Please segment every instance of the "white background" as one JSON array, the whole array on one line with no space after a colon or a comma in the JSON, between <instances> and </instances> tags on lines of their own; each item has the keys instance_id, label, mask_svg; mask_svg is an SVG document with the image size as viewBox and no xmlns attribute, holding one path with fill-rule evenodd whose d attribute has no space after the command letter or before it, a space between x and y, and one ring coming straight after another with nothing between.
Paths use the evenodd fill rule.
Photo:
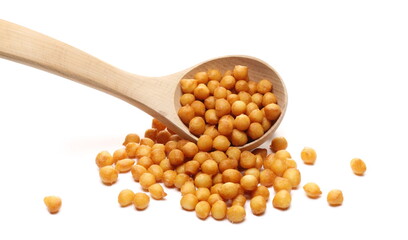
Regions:
<instances>
[{"instance_id":1,"label":"white background","mask_svg":"<svg viewBox=\"0 0 408 240\"><path fill-rule=\"evenodd\" d=\"M101 184L94 158L99 151L119 149L126 133L134 132L142 135L150 125L151 117L124 102L108 95L51 74L0 58L0 187L0 239L21 239L25 238L58 239L87 238L98 239L171 239L245 238L258 239L370 239L374 237L392 239L408 239L405 220L407 213L407 140L408 20L407 7L403 1L146 1L38 1L2 0L0 6L1 18L36 30L79 48L117 67L140 75L161 76L181 70L210 58L233 54L251 55L266 61L277 70L287 84L289 103L285 118L275 135L284 136L290 141L288 149L297 161L302 175L301 186L310 181L318 182L323 192L322 198L314 200L307 198L301 188L292 193L292 206L286 212L274 209L269 199L265 215L258 217L253 216L247 203L247 218L241 225L210 219L201 222L194 213L181 210L178 191L167 190L168 195L165 201L152 201L148 209L141 212L132 207L120 208L117 202L118 191L127 188L140 192L140 186L127 174L120 175L118 183L110 187ZM59 195L64 200L59 214L49 215L42 201L45 195ZM319 158L314 166L305 166L300 159L300 151L305 146L315 147ZM334 208L327 205L326 193L335 187L344 191L344 205ZM350 171L349 162L354 156L364 159L368 168L365 176L359 178Z\"/></svg>"}]
</instances>

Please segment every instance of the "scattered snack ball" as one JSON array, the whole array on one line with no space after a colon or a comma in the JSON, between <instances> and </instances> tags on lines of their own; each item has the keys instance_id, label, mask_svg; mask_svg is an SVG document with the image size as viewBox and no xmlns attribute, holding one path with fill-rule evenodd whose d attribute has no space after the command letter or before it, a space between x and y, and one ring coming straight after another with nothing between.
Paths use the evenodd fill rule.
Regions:
<instances>
[{"instance_id":1,"label":"scattered snack ball","mask_svg":"<svg viewBox=\"0 0 408 240\"><path fill-rule=\"evenodd\" d=\"M314 149L309 147L306 147L302 150L301 154L301 158L305 164L312 165L315 163L317 157L316 153Z\"/></svg>"},{"instance_id":2,"label":"scattered snack ball","mask_svg":"<svg viewBox=\"0 0 408 240\"><path fill-rule=\"evenodd\" d=\"M140 192L138 193L136 193L133 200L134 207L138 210L143 210L147 208L149 204L150 200L149 196L147 194Z\"/></svg>"},{"instance_id":3,"label":"scattered snack ball","mask_svg":"<svg viewBox=\"0 0 408 240\"><path fill-rule=\"evenodd\" d=\"M266 209L266 200L263 196L257 195L259 196L254 196L250 201L250 205L252 213L255 215L260 215L264 213Z\"/></svg>"},{"instance_id":4,"label":"scattered snack ball","mask_svg":"<svg viewBox=\"0 0 408 240\"><path fill-rule=\"evenodd\" d=\"M322 193L319 186L315 183L311 182L304 185L303 188L306 194L309 198L319 198Z\"/></svg>"},{"instance_id":5,"label":"scattered snack ball","mask_svg":"<svg viewBox=\"0 0 408 240\"><path fill-rule=\"evenodd\" d=\"M116 182L118 178L118 174L119 172L114 167L109 165L110 166L105 166L100 168L99 170L99 174L102 182L107 185L110 185Z\"/></svg>"},{"instance_id":6,"label":"scattered snack ball","mask_svg":"<svg viewBox=\"0 0 408 240\"><path fill-rule=\"evenodd\" d=\"M148 190L152 198L156 200L160 200L164 198L164 197L168 195L165 193L163 187L158 183L157 183L150 185L148 188Z\"/></svg>"},{"instance_id":7,"label":"scattered snack ball","mask_svg":"<svg viewBox=\"0 0 408 240\"><path fill-rule=\"evenodd\" d=\"M181 207L185 210L190 211L195 210L195 208L198 203L198 199L196 195L191 193L188 193L181 198L180 203Z\"/></svg>"},{"instance_id":8,"label":"scattered snack ball","mask_svg":"<svg viewBox=\"0 0 408 240\"><path fill-rule=\"evenodd\" d=\"M130 134L128 134L125 138L124 143L123 141L123 146L125 146L129 143L131 142L138 143L140 142L140 138L139 135L132 133ZM155 121L154 119L153 121Z\"/></svg>"},{"instance_id":9,"label":"scattered snack ball","mask_svg":"<svg viewBox=\"0 0 408 240\"><path fill-rule=\"evenodd\" d=\"M148 188L152 185L156 183L156 179L155 177L152 173L146 172L140 176L139 183L144 190L148 190Z\"/></svg>"},{"instance_id":10,"label":"scattered snack ball","mask_svg":"<svg viewBox=\"0 0 408 240\"><path fill-rule=\"evenodd\" d=\"M280 190L280 191L276 193L274 197L272 202L274 207L280 209L284 210L289 208L291 203L292 198L291 197L290 192L286 190Z\"/></svg>"},{"instance_id":11,"label":"scattered snack ball","mask_svg":"<svg viewBox=\"0 0 408 240\"><path fill-rule=\"evenodd\" d=\"M100 168L106 166L111 165L115 162L113 162L113 158L111 154L107 151L103 151L97 154L95 161L98 167Z\"/></svg>"},{"instance_id":12,"label":"scattered snack ball","mask_svg":"<svg viewBox=\"0 0 408 240\"><path fill-rule=\"evenodd\" d=\"M48 210L51 214L55 214L56 213L60 210L62 203L62 201L60 197L56 196L47 196L44 198L44 202Z\"/></svg>"},{"instance_id":13,"label":"scattered snack ball","mask_svg":"<svg viewBox=\"0 0 408 240\"><path fill-rule=\"evenodd\" d=\"M120 192L118 196L118 203L119 203L121 207L125 207L131 205L133 202L134 196L135 198L135 194L132 190L128 189L125 189Z\"/></svg>"},{"instance_id":14,"label":"scattered snack ball","mask_svg":"<svg viewBox=\"0 0 408 240\"><path fill-rule=\"evenodd\" d=\"M227 206L225 202L221 199L213 203L211 209L211 215L214 219L219 220L221 220L225 218L227 213Z\"/></svg>"},{"instance_id":15,"label":"scattered snack ball","mask_svg":"<svg viewBox=\"0 0 408 240\"><path fill-rule=\"evenodd\" d=\"M335 189L330 191L327 196L327 202L332 206L338 206L342 204L343 202L343 194L341 190Z\"/></svg>"},{"instance_id":16,"label":"scattered snack ball","mask_svg":"<svg viewBox=\"0 0 408 240\"><path fill-rule=\"evenodd\" d=\"M280 150L285 150L287 148L288 144L287 140L283 137L277 137L272 140L270 147L272 151L272 152L276 152Z\"/></svg>"},{"instance_id":17,"label":"scattered snack ball","mask_svg":"<svg viewBox=\"0 0 408 240\"><path fill-rule=\"evenodd\" d=\"M127 159L118 160L115 165L116 170L120 173L124 173L130 171L135 162L133 159L125 158Z\"/></svg>"},{"instance_id":18,"label":"scattered snack ball","mask_svg":"<svg viewBox=\"0 0 408 240\"><path fill-rule=\"evenodd\" d=\"M273 187L276 193L282 190L286 190L286 191L290 192L292 188L292 186L289 180L285 178L281 177L276 177L274 181Z\"/></svg>"},{"instance_id":19,"label":"scattered snack ball","mask_svg":"<svg viewBox=\"0 0 408 240\"><path fill-rule=\"evenodd\" d=\"M301 174L299 170L295 168L289 168L284 172L283 177L284 178L288 179L293 189L296 189L300 183L301 181ZM287 162L286 160L286 164L287 166Z\"/></svg>"},{"instance_id":20,"label":"scattered snack ball","mask_svg":"<svg viewBox=\"0 0 408 240\"><path fill-rule=\"evenodd\" d=\"M210 215L211 208L210 204L206 201L201 201L197 203L195 207L195 210L197 217L204 220L205 219Z\"/></svg>"},{"instance_id":21,"label":"scattered snack ball","mask_svg":"<svg viewBox=\"0 0 408 240\"><path fill-rule=\"evenodd\" d=\"M227 209L227 219L232 223L238 223L243 222L246 216L246 212L244 208L242 206L238 205L233 205Z\"/></svg>"},{"instance_id":22,"label":"scattered snack ball","mask_svg":"<svg viewBox=\"0 0 408 240\"><path fill-rule=\"evenodd\" d=\"M366 165L364 161L359 158L353 158L350 163L352 170L355 174L360 176L364 175L364 174L366 170Z\"/></svg>"},{"instance_id":23,"label":"scattered snack ball","mask_svg":"<svg viewBox=\"0 0 408 240\"><path fill-rule=\"evenodd\" d=\"M256 197L257 196L262 196L267 202L270 196L270 193L267 187L266 187L262 185L260 185L256 190L252 192L252 198Z\"/></svg>"}]
</instances>

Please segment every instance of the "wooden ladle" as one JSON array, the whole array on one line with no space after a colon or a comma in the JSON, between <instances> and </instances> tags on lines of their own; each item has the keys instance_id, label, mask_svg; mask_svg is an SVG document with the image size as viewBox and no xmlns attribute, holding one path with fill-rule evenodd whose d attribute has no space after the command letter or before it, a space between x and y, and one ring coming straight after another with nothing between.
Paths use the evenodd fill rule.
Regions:
<instances>
[{"instance_id":1,"label":"wooden ladle","mask_svg":"<svg viewBox=\"0 0 408 240\"><path fill-rule=\"evenodd\" d=\"M285 114L287 103L287 93L284 83L274 69L261 60L247 56L228 56L210 60L173 74L161 77L147 77L134 74L118 69L80 50L42 34L18 25L0 19L0 57L35 67L78 82L117 97L137 107L163 123L183 138L193 141L197 141L197 137L192 135L177 115L180 106L179 99L181 95L179 80L183 78L192 78L195 72L211 69L218 69L222 71L230 70L236 65L248 65L250 79L256 80L267 79L272 82L274 93L282 110L280 117L276 120L271 128L260 138L239 148L246 150L254 148L262 144L277 128Z\"/></svg>"}]
</instances>

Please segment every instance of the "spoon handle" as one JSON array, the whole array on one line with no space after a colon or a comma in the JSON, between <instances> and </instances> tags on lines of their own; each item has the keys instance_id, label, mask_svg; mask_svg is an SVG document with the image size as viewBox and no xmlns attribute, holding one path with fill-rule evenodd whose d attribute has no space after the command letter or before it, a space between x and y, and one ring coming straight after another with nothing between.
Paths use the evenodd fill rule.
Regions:
<instances>
[{"instance_id":1,"label":"spoon handle","mask_svg":"<svg viewBox=\"0 0 408 240\"><path fill-rule=\"evenodd\" d=\"M134 101L134 99L129 99L128 92L128 84L136 76L116 68L84 52L69 45L24 27L0 19L0 57L1 57L47 71L89 86L113 95L129 102ZM131 84L135 85L134 80Z\"/></svg>"},{"instance_id":2,"label":"spoon handle","mask_svg":"<svg viewBox=\"0 0 408 240\"><path fill-rule=\"evenodd\" d=\"M176 86L175 82L179 77L179 73L174 74L163 77L146 77L133 74L126 72L104 62L84 52L69 45L24 27L0 19L0 57L47 71L75 81L117 97L137 107L152 116L158 119L174 130L178 130L185 127L178 118L174 105L173 99ZM181 132L182 137L191 138L188 134Z\"/></svg>"},{"instance_id":3,"label":"spoon handle","mask_svg":"<svg viewBox=\"0 0 408 240\"><path fill-rule=\"evenodd\" d=\"M0 19L0 57L47 71L75 81L117 97L137 107L163 123L181 136L187 139L193 140L195 139L192 135L188 134L188 130L178 117L174 102L178 100L175 95L177 83L183 72L180 72L163 77L145 77L129 73L114 67L84 52L69 45L24 27Z\"/></svg>"}]
</instances>

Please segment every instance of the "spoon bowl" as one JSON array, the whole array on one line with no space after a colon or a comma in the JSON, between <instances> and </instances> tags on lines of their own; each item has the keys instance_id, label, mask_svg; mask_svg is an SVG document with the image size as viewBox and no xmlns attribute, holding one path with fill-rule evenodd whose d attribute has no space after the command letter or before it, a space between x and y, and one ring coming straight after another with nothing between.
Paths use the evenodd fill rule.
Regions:
<instances>
[{"instance_id":1,"label":"spoon bowl","mask_svg":"<svg viewBox=\"0 0 408 240\"><path fill-rule=\"evenodd\" d=\"M198 138L190 133L188 128L179 118L177 112L181 106L179 100L182 94L179 82L184 78L192 78L196 72L217 69L221 71L231 70L236 65L244 65L249 67L249 78L256 81L267 79L273 83L273 91L277 98L282 113L269 130L261 137L238 148L245 150L251 149L260 145L277 129L285 114L287 103L287 93L284 83L274 69L264 62L256 58L248 56L226 56L210 60L173 74L161 77L149 77L133 74L116 68L78 49L42 34L18 25L0 19L0 57L38 68L61 76L102 91L119 98L137 107L162 122L170 129L185 139L196 142Z\"/></svg>"},{"instance_id":2,"label":"spoon bowl","mask_svg":"<svg viewBox=\"0 0 408 240\"><path fill-rule=\"evenodd\" d=\"M248 67L248 71L249 79L255 81L259 81L263 79L267 79L272 82L273 88L273 92L277 98L278 104L281 108L282 112L278 119L273 124L269 130L260 138L239 147L242 150L249 150L257 147L267 140L276 130L280 124L286 111L288 98L286 88L281 78L273 68L263 61L254 57L239 55L235 55L233 56L225 56L206 61L184 71L185 73L182 78L194 78L194 74L201 71L206 71L210 69L217 69L223 72L233 69L235 65L243 65ZM174 96L174 107L176 111L181 107L179 100L182 93L178 83ZM179 120L182 125L183 131L189 132L187 125L186 126ZM192 140L197 141L197 137L191 134L192 136Z\"/></svg>"}]
</instances>

